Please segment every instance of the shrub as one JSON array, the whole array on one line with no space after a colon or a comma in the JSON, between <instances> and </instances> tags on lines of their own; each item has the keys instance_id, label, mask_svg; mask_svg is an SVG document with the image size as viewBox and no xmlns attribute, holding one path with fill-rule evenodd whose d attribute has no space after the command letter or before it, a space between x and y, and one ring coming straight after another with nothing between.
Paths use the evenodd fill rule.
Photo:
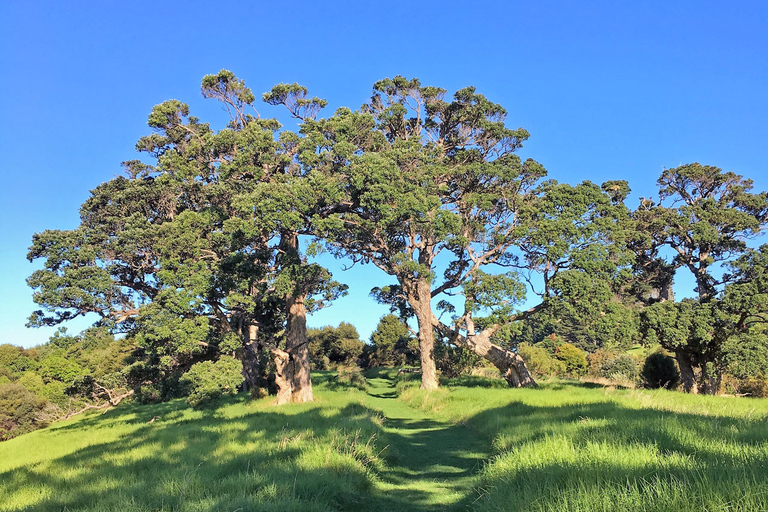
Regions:
<instances>
[{"instance_id":1,"label":"shrub","mask_svg":"<svg viewBox=\"0 0 768 512\"><path fill-rule=\"evenodd\" d=\"M367 382L359 367L339 367L337 371L337 377L336 379L338 383L347 386L357 388L364 391L367 389Z\"/></svg>"},{"instance_id":2,"label":"shrub","mask_svg":"<svg viewBox=\"0 0 768 512\"><path fill-rule=\"evenodd\" d=\"M627 354L620 354L613 358L608 359L604 361L600 368L599 376L606 378L613 379L618 377L627 379L628 380L635 380L638 376L638 371L637 364L634 358Z\"/></svg>"},{"instance_id":3,"label":"shrub","mask_svg":"<svg viewBox=\"0 0 768 512\"><path fill-rule=\"evenodd\" d=\"M738 392L741 394L752 397L763 398L768 397L768 380L762 377L749 377L738 382Z\"/></svg>"},{"instance_id":4,"label":"shrub","mask_svg":"<svg viewBox=\"0 0 768 512\"><path fill-rule=\"evenodd\" d=\"M163 399L163 395L157 384L143 384L135 391L136 399L142 404L152 404L161 402Z\"/></svg>"},{"instance_id":5,"label":"shrub","mask_svg":"<svg viewBox=\"0 0 768 512\"><path fill-rule=\"evenodd\" d=\"M88 373L87 370L84 369L76 362L57 355L46 358L40 365L39 372L46 384L55 380L62 382L69 383L73 381L78 377Z\"/></svg>"},{"instance_id":6,"label":"shrub","mask_svg":"<svg viewBox=\"0 0 768 512\"><path fill-rule=\"evenodd\" d=\"M473 352L447 343L436 342L434 352L436 366L443 376L450 378L456 378L465 375L469 375L473 369L481 365L482 358Z\"/></svg>"},{"instance_id":7,"label":"shrub","mask_svg":"<svg viewBox=\"0 0 768 512\"><path fill-rule=\"evenodd\" d=\"M587 355L588 367L588 373L593 376L598 377L602 377L602 371L603 365L616 357L614 353L603 349L599 349L594 352Z\"/></svg>"},{"instance_id":8,"label":"shrub","mask_svg":"<svg viewBox=\"0 0 768 512\"><path fill-rule=\"evenodd\" d=\"M24 371L16 381L16 383L23 386L32 393L38 396L43 396L45 384L41 376L33 371Z\"/></svg>"},{"instance_id":9,"label":"shrub","mask_svg":"<svg viewBox=\"0 0 768 512\"><path fill-rule=\"evenodd\" d=\"M194 407L201 407L218 399L223 395L235 395L244 380L242 373L243 368L241 361L228 357L224 357L215 362L207 361L194 364L181 378L181 383L187 388L189 395L186 401Z\"/></svg>"},{"instance_id":10,"label":"shrub","mask_svg":"<svg viewBox=\"0 0 768 512\"><path fill-rule=\"evenodd\" d=\"M523 342L518 345L518 354L524 359L529 370L534 374L540 376L548 375L551 376L563 375L565 372L565 364L551 355L549 351L542 347L536 346Z\"/></svg>"},{"instance_id":11,"label":"shrub","mask_svg":"<svg viewBox=\"0 0 768 512\"><path fill-rule=\"evenodd\" d=\"M570 343L563 343L556 348L555 357L564 363L565 367L565 372L570 375L576 376L585 374L587 369L587 361L585 352Z\"/></svg>"},{"instance_id":12,"label":"shrub","mask_svg":"<svg viewBox=\"0 0 768 512\"><path fill-rule=\"evenodd\" d=\"M15 383L0 385L0 440L5 440L44 427L48 423L45 418L45 410L48 404L46 400L37 396L23 386Z\"/></svg>"},{"instance_id":13,"label":"shrub","mask_svg":"<svg viewBox=\"0 0 768 512\"><path fill-rule=\"evenodd\" d=\"M679 381L680 375L673 358L660 352L656 352L648 356L645 361L641 374L644 386L650 388L658 388L663 387L668 389L672 389L676 387Z\"/></svg>"}]
</instances>

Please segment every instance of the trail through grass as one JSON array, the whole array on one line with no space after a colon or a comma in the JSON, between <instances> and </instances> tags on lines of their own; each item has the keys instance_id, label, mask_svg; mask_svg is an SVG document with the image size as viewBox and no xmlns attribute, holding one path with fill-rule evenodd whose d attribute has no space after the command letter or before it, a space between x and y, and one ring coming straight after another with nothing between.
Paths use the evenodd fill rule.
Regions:
<instances>
[{"instance_id":1,"label":"trail through grass","mask_svg":"<svg viewBox=\"0 0 768 512\"><path fill-rule=\"evenodd\" d=\"M768 508L768 400L691 396L667 391L624 390L566 381L543 382L539 389L506 389L503 381L471 377L449 381L439 391L423 392L414 379L397 380L395 369L369 373L367 383L346 381L334 372L313 373L316 402L275 407L269 399L250 401L244 395L231 398L208 410L192 410L181 400L148 406L125 404L105 414L89 414L0 444L0 512L95 511L156 512L292 512L514 511L541 512L765 512Z\"/></svg>"},{"instance_id":2,"label":"trail through grass","mask_svg":"<svg viewBox=\"0 0 768 512\"><path fill-rule=\"evenodd\" d=\"M470 429L462 423L455 423L435 418L433 414L410 407L398 398L396 382L382 374L368 378L368 394L367 405L384 413L383 438L388 444L386 458L388 463L380 475L381 480L377 485L382 495L378 503L379 510L406 511L431 511L466 510L473 497L473 487L476 482L476 475L488 455L489 439Z\"/></svg>"}]
</instances>

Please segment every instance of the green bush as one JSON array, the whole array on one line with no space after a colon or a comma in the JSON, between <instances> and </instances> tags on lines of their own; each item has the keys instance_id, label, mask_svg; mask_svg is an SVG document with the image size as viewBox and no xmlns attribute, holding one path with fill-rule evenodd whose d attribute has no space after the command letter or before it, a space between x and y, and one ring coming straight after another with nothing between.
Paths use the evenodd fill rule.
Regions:
<instances>
[{"instance_id":1,"label":"green bush","mask_svg":"<svg viewBox=\"0 0 768 512\"><path fill-rule=\"evenodd\" d=\"M157 384L143 384L135 391L136 399L142 404L152 404L161 402L163 399L163 393Z\"/></svg>"},{"instance_id":2,"label":"green bush","mask_svg":"<svg viewBox=\"0 0 768 512\"><path fill-rule=\"evenodd\" d=\"M336 379L338 383L343 385L357 388L364 391L367 389L367 382L359 367L339 367L337 370L337 375Z\"/></svg>"},{"instance_id":3,"label":"green bush","mask_svg":"<svg viewBox=\"0 0 768 512\"><path fill-rule=\"evenodd\" d=\"M44 417L44 412L48 404L46 400L37 396L20 384L12 383L0 385L0 440L6 440L43 427L48 423Z\"/></svg>"},{"instance_id":4,"label":"green bush","mask_svg":"<svg viewBox=\"0 0 768 512\"><path fill-rule=\"evenodd\" d=\"M518 344L518 353L525 361L528 368L534 375L541 376L558 376L565 374L565 366L564 362L553 357L547 349L539 346L535 346L526 342Z\"/></svg>"},{"instance_id":5,"label":"green bush","mask_svg":"<svg viewBox=\"0 0 768 512\"><path fill-rule=\"evenodd\" d=\"M641 375L644 386L650 388L658 388L663 387L669 389L675 388L679 382L680 375L673 358L660 352L656 352L648 356L644 363Z\"/></svg>"},{"instance_id":6,"label":"green bush","mask_svg":"<svg viewBox=\"0 0 768 512\"><path fill-rule=\"evenodd\" d=\"M23 386L32 393L38 396L43 396L43 393L45 386L43 379L40 375L32 371L24 371L16 381L16 383Z\"/></svg>"},{"instance_id":7,"label":"green bush","mask_svg":"<svg viewBox=\"0 0 768 512\"><path fill-rule=\"evenodd\" d=\"M562 361L565 367L565 371L568 375L575 376L585 375L587 368L587 362L586 353L577 347L569 343L564 343L556 347L555 357L559 360Z\"/></svg>"},{"instance_id":8,"label":"green bush","mask_svg":"<svg viewBox=\"0 0 768 512\"><path fill-rule=\"evenodd\" d=\"M66 383L70 383L80 376L87 374L89 372L80 366L77 362L70 360L58 355L53 355L43 360L41 364L38 372L46 383L54 381L58 381Z\"/></svg>"},{"instance_id":9,"label":"green bush","mask_svg":"<svg viewBox=\"0 0 768 512\"><path fill-rule=\"evenodd\" d=\"M634 358L627 354L620 354L613 358L606 359L601 366L599 372L599 376L610 379L613 378L622 377L631 380L635 380L638 376L638 369L637 364Z\"/></svg>"},{"instance_id":10,"label":"green bush","mask_svg":"<svg viewBox=\"0 0 768 512\"><path fill-rule=\"evenodd\" d=\"M607 363L616 357L616 353L603 349L599 349L587 355L588 367L588 373L593 376L598 377L602 376L602 367Z\"/></svg>"},{"instance_id":11,"label":"green bush","mask_svg":"<svg viewBox=\"0 0 768 512\"><path fill-rule=\"evenodd\" d=\"M443 376L449 378L456 378L465 375L469 375L473 369L482 365L482 358L473 352L450 344L438 341L435 343L434 354L436 366Z\"/></svg>"},{"instance_id":12,"label":"green bush","mask_svg":"<svg viewBox=\"0 0 768 512\"><path fill-rule=\"evenodd\" d=\"M180 382L184 385L188 392L187 402L194 407L201 407L217 400L223 395L235 395L244 380L242 373L243 368L241 361L228 357L224 357L215 362L207 361L194 364L181 378Z\"/></svg>"}]
</instances>

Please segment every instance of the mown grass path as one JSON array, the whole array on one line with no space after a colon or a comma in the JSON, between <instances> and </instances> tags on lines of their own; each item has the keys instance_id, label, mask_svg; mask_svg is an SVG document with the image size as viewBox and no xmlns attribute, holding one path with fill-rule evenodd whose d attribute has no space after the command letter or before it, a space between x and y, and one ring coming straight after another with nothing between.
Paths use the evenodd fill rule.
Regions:
<instances>
[{"instance_id":1,"label":"mown grass path","mask_svg":"<svg viewBox=\"0 0 768 512\"><path fill-rule=\"evenodd\" d=\"M396 385L392 380L381 377L367 378L368 386L368 406L382 412L386 418L383 427L387 446L384 453L388 461L388 468L380 475L378 509L382 511L432 511L465 510L475 498L473 488L476 474L488 456L489 441L464 425L439 421L397 399Z\"/></svg>"}]
</instances>

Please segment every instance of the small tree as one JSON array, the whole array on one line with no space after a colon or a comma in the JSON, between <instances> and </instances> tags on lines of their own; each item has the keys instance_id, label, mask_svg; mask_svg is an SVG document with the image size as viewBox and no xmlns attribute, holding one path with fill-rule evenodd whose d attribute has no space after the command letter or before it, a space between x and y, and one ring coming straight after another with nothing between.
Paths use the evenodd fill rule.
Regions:
<instances>
[{"instance_id":1,"label":"small tree","mask_svg":"<svg viewBox=\"0 0 768 512\"><path fill-rule=\"evenodd\" d=\"M310 356L317 369L329 369L324 366L335 365L355 366L363 351L364 346L355 327L351 324L343 322L337 327L327 326L320 329L308 329L308 335Z\"/></svg>"},{"instance_id":2,"label":"small tree","mask_svg":"<svg viewBox=\"0 0 768 512\"><path fill-rule=\"evenodd\" d=\"M382 316L376 329L371 335L369 362L369 367L382 366L401 366L418 364L418 342L413 338L407 325L399 318L392 314Z\"/></svg>"}]
</instances>

